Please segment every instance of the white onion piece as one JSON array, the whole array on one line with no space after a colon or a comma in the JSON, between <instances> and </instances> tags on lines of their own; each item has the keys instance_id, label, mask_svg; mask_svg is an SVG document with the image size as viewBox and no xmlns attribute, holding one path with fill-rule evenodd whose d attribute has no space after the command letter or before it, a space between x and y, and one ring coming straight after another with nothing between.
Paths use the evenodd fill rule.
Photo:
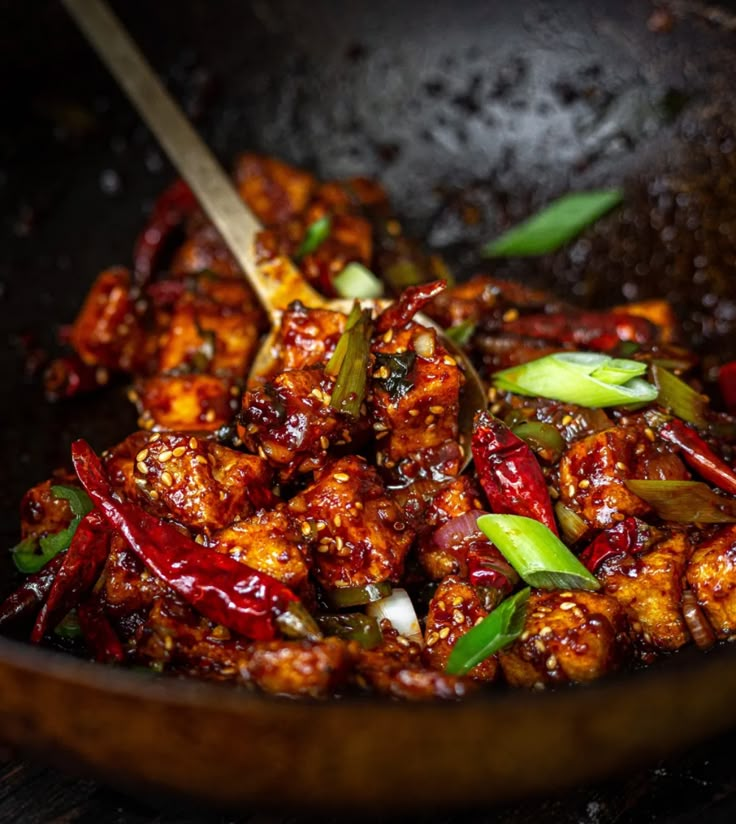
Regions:
<instances>
[{"instance_id":1,"label":"white onion piece","mask_svg":"<svg viewBox=\"0 0 736 824\"><path fill-rule=\"evenodd\" d=\"M414 339L414 348L417 354L426 359L430 359L434 356L435 350L435 336L433 330L428 330L426 331L421 331Z\"/></svg>"},{"instance_id":2,"label":"white onion piece","mask_svg":"<svg viewBox=\"0 0 736 824\"><path fill-rule=\"evenodd\" d=\"M449 520L435 531L433 535L433 542L441 549L449 549L468 537L484 537L477 524L478 517L487 513L482 510L472 510Z\"/></svg>"},{"instance_id":3,"label":"white onion piece","mask_svg":"<svg viewBox=\"0 0 736 824\"><path fill-rule=\"evenodd\" d=\"M715 637L712 629L706 617L697 602L694 593L688 589L683 592L681 604L684 618L694 642L699 648L704 649L708 648L715 643Z\"/></svg>"},{"instance_id":4,"label":"white onion piece","mask_svg":"<svg viewBox=\"0 0 736 824\"><path fill-rule=\"evenodd\" d=\"M366 613L376 619L380 623L384 619L388 620L399 634L423 646L424 641L418 618L411 600L405 589L395 588L389 596L366 605Z\"/></svg>"}]
</instances>

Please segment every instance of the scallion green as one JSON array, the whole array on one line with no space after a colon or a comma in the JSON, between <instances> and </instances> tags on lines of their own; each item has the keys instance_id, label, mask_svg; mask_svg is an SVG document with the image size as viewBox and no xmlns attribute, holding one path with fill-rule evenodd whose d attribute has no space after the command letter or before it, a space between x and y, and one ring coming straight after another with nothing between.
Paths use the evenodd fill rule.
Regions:
<instances>
[{"instance_id":1,"label":"scallion green","mask_svg":"<svg viewBox=\"0 0 736 824\"><path fill-rule=\"evenodd\" d=\"M554 251L576 237L580 232L622 201L623 193L621 189L598 190L568 194L554 201L542 210L519 225L506 232L483 248L482 255L489 257L508 257L537 256Z\"/></svg>"},{"instance_id":2,"label":"scallion green","mask_svg":"<svg viewBox=\"0 0 736 824\"><path fill-rule=\"evenodd\" d=\"M479 623L458 639L451 652L445 668L448 674L463 676L488 657L517 639L523 630L530 591L527 587L503 601Z\"/></svg>"},{"instance_id":3,"label":"scallion green","mask_svg":"<svg viewBox=\"0 0 736 824\"><path fill-rule=\"evenodd\" d=\"M359 262L351 262L346 265L333 281L333 286L337 294L342 298L373 299L383 296L384 292L383 285L376 275Z\"/></svg>"},{"instance_id":4,"label":"scallion green","mask_svg":"<svg viewBox=\"0 0 736 824\"><path fill-rule=\"evenodd\" d=\"M705 413L708 406L707 398L659 364L652 364L651 369L652 378L659 391L658 403L683 420L700 428L705 428L708 424Z\"/></svg>"},{"instance_id":5,"label":"scallion green","mask_svg":"<svg viewBox=\"0 0 736 824\"><path fill-rule=\"evenodd\" d=\"M704 483L696 481L658 480L626 480L625 484L629 490L649 504L661 519L681 523L736 523L736 502L733 498L720 496Z\"/></svg>"},{"instance_id":6,"label":"scallion green","mask_svg":"<svg viewBox=\"0 0 736 824\"><path fill-rule=\"evenodd\" d=\"M588 407L602 407L651 402L657 398L657 388L639 377L646 369L646 365L638 362L612 358L606 355L590 352L562 352L549 355L496 373L493 379L494 385L501 390L529 396L542 397Z\"/></svg>"},{"instance_id":7,"label":"scallion green","mask_svg":"<svg viewBox=\"0 0 736 824\"><path fill-rule=\"evenodd\" d=\"M459 324L445 330L445 336L451 340L459 346L465 346L470 340L475 332L477 324L470 319L466 319Z\"/></svg>"},{"instance_id":8,"label":"scallion green","mask_svg":"<svg viewBox=\"0 0 736 824\"><path fill-rule=\"evenodd\" d=\"M370 347L373 324L370 309L362 310L356 303L348 318L345 330L338 341L335 351L325 367L325 372L330 375L336 375L330 406L340 412L356 418L360 413L360 408L365 396Z\"/></svg>"},{"instance_id":9,"label":"scallion green","mask_svg":"<svg viewBox=\"0 0 736 824\"><path fill-rule=\"evenodd\" d=\"M330 215L326 215L316 220L307 227L303 240L294 255L294 259L298 262L307 255L312 253L317 250L322 243L327 239L331 231L332 225L332 221Z\"/></svg>"},{"instance_id":10,"label":"scallion green","mask_svg":"<svg viewBox=\"0 0 736 824\"><path fill-rule=\"evenodd\" d=\"M478 527L498 549L525 582L531 586L544 589L576 589L597 590L600 586L598 581L548 527L536 520L522 516L501 514L487 514L478 518Z\"/></svg>"}]
</instances>

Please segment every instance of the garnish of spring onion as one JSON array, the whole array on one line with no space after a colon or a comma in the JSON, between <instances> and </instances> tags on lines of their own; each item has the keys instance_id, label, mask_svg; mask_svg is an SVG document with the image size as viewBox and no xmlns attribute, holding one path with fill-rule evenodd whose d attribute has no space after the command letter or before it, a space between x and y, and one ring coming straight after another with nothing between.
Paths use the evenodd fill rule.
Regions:
<instances>
[{"instance_id":1,"label":"garnish of spring onion","mask_svg":"<svg viewBox=\"0 0 736 824\"><path fill-rule=\"evenodd\" d=\"M82 518L93 509L93 505L89 497L84 490L74 487L63 485L53 485L50 490L55 497L68 500L72 513L74 517L65 529L53 534L43 536L38 540L28 537L11 549L14 564L19 571L28 574L37 572L56 555L68 548Z\"/></svg>"},{"instance_id":2,"label":"garnish of spring onion","mask_svg":"<svg viewBox=\"0 0 736 824\"><path fill-rule=\"evenodd\" d=\"M325 593L327 600L332 607L338 609L359 606L383 599L391 594L392 588L388 582L380 582L350 587L337 587Z\"/></svg>"},{"instance_id":3,"label":"garnish of spring onion","mask_svg":"<svg viewBox=\"0 0 736 824\"><path fill-rule=\"evenodd\" d=\"M600 587L598 580L590 573L561 541L541 522L523 516L500 514L482 515L478 520L478 527L498 549L525 582L531 586L543 589L573 589L596 590Z\"/></svg>"},{"instance_id":4,"label":"garnish of spring onion","mask_svg":"<svg viewBox=\"0 0 736 824\"><path fill-rule=\"evenodd\" d=\"M626 480L625 484L629 490L649 504L662 519L681 523L729 523L736 522L736 500L716 494L712 489L703 482L679 480Z\"/></svg>"},{"instance_id":5,"label":"garnish of spring onion","mask_svg":"<svg viewBox=\"0 0 736 824\"><path fill-rule=\"evenodd\" d=\"M651 369L652 378L659 391L658 403L683 420L699 428L705 428L708 424L705 414L708 404L707 398L659 364L652 364Z\"/></svg>"},{"instance_id":6,"label":"garnish of spring onion","mask_svg":"<svg viewBox=\"0 0 736 824\"><path fill-rule=\"evenodd\" d=\"M384 288L382 283L373 272L359 262L352 262L347 264L333 280L333 286L337 294L342 298L373 299L383 296Z\"/></svg>"},{"instance_id":7,"label":"garnish of spring onion","mask_svg":"<svg viewBox=\"0 0 736 824\"><path fill-rule=\"evenodd\" d=\"M517 394L542 397L588 407L602 407L651 402L657 398L657 388L640 377L646 370L646 364L631 360L613 358L599 353L587 352L563 352L549 355L496 373L493 380L497 388Z\"/></svg>"},{"instance_id":8,"label":"garnish of spring onion","mask_svg":"<svg viewBox=\"0 0 736 824\"><path fill-rule=\"evenodd\" d=\"M304 238L295 253L294 258L297 262L301 261L303 257L317 250L322 243L328 238L332 227L332 221L330 215L326 215L316 220L307 227Z\"/></svg>"},{"instance_id":9,"label":"garnish of spring onion","mask_svg":"<svg viewBox=\"0 0 736 824\"><path fill-rule=\"evenodd\" d=\"M325 368L325 374L337 376L333 389L330 406L338 411L354 417L358 416L365 396L370 346L373 323L369 309L361 310L357 302L348 317L345 331L340 338L333 354Z\"/></svg>"},{"instance_id":10,"label":"garnish of spring onion","mask_svg":"<svg viewBox=\"0 0 736 824\"><path fill-rule=\"evenodd\" d=\"M554 251L577 236L580 232L622 201L623 193L621 189L611 189L572 193L566 195L554 201L536 214L483 247L482 254L488 257L506 257L537 256Z\"/></svg>"},{"instance_id":11,"label":"garnish of spring onion","mask_svg":"<svg viewBox=\"0 0 736 824\"><path fill-rule=\"evenodd\" d=\"M470 340L475 332L477 324L470 319L466 319L457 325L445 329L445 336L449 338L459 346L465 346Z\"/></svg>"},{"instance_id":12,"label":"garnish of spring onion","mask_svg":"<svg viewBox=\"0 0 736 824\"><path fill-rule=\"evenodd\" d=\"M458 639L451 652L445 668L448 674L463 676L484 660L499 650L513 642L522 633L530 591L527 587L503 601L479 623Z\"/></svg>"}]
</instances>

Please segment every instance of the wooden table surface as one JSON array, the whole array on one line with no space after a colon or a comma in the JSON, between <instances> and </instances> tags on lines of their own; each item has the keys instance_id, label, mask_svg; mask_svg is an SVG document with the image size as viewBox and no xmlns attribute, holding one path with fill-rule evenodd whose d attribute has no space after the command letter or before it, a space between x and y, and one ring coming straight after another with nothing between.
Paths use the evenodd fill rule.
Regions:
<instances>
[{"instance_id":1,"label":"wooden table surface","mask_svg":"<svg viewBox=\"0 0 736 824\"><path fill-rule=\"evenodd\" d=\"M425 824L452 824L456 822L492 822L498 824L623 824L630 822L733 824L736 819L736 769L733 755L736 750L736 729L676 756L618 778L578 788L561 796L529 800L517 804L440 815L420 814L410 819ZM48 822L92 824L265 824L315 822L323 823L385 820L390 817L385 810L362 812L354 815L318 814L301 815L272 811L252 811L246 814L228 815L193 808L187 801L174 804L150 800L142 801L102 786L92 780L73 777L0 749L0 823L44 824Z\"/></svg>"}]
</instances>

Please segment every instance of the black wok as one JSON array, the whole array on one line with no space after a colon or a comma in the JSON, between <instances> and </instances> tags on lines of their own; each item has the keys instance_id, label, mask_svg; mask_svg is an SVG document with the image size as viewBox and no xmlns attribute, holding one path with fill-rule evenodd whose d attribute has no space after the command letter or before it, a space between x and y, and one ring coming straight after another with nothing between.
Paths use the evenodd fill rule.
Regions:
<instances>
[{"instance_id":1,"label":"black wok","mask_svg":"<svg viewBox=\"0 0 736 824\"><path fill-rule=\"evenodd\" d=\"M586 306L666 294L682 315L690 338L707 359L735 357L736 155L733 72L736 61L736 20L697 4L673 1L674 15L647 2L388 2L171 2L115 4L116 9L224 161L243 149L264 150L328 177L367 174L382 179L410 229L443 252L460 275L475 270L479 243L569 188L625 183L627 205L566 250L539 262L497 265L494 272L553 287ZM690 649L645 672L634 672L589 688L544 695L494 694L457 706L408 706L372 701L310 705L249 696L208 685L163 681L91 665L4 639L0 644L0 737L124 786L157 788L227 803L359 805L374 798L409 807L497 800L608 774L707 736L736 722L736 654L726 647L704 656ZM54 341L57 324L70 321L95 272L112 263L130 263L132 242L151 200L172 175L150 137L56 3L0 4L5 122L0 135L3 253L0 262L0 311L6 344L0 351L4 379L0 531L5 546L17 541L17 503L24 490L67 461L70 441L81 434L99 449L113 443L135 425L121 385L88 399L49 406L43 401L37 372ZM9 588L11 570L0 569Z\"/></svg>"}]
</instances>

